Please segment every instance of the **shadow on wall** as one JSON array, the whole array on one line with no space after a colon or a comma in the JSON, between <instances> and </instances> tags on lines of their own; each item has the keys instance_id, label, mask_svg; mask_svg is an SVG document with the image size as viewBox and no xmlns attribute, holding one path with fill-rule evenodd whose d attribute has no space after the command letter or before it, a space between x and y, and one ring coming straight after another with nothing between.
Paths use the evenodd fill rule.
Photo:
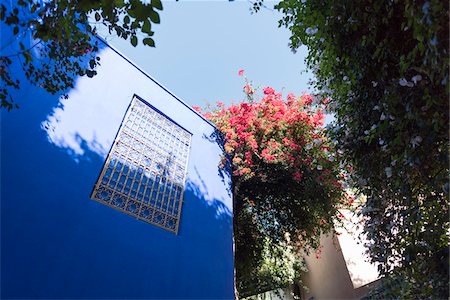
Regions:
<instances>
[{"instance_id":1,"label":"shadow on wall","mask_svg":"<svg viewBox=\"0 0 450 300\"><path fill-rule=\"evenodd\" d=\"M59 96L52 96L33 86L26 86L21 90L16 92L14 97L24 99L20 109L9 112L1 111L1 275L1 298L202 298L233 298L232 216L220 200L206 201L197 185L187 182L185 189L179 234L173 234L89 199L90 194L104 162L104 157L91 148L97 141L87 141L75 133L75 138L81 150L82 155L57 146L49 141L46 131L41 124L59 103Z\"/></svg>"},{"instance_id":2,"label":"shadow on wall","mask_svg":"<svg viewBox=\"0 0 450 300\"><path fill-rule=\"evenodd\" d=\"M353 260L348 260L346 261L347 267L347 269L354 285L355 289L358 287L362 287L363 285L367 284L367 279L362 276L361 272L354 272L353 274L352 270L358 270L359 265Z\"/></svg>"},{"instance_id":3,"label":"shadow on wall","mask_svg":"<svg viewBox=\"0 0 450 300\"><path fill-rule=\"evenodd\" d=\"M222 201L217 199L207 201L207 204L213 207L216 207L216 217L220 219L226 218L230 219L230 226L231 226L233 214L229 207ZM208 191L207 185L202 178L196 167L194 169L198 178L199 178L200 186L190 181L189 180L187 184L187 188L194 190L196 195L203 195L204 191ZM229 194L230 191L231 181L229 177L225 177L219 173L223 184ZM230 195L231 198L231 194Z\"/></svg>"},{"instance_id":4,"label":"shadow on wall","mask_svg":"<svg viewBox=\"0 0 450 300\"><path fill-rule=\"evenodd\" d=\"M232 239L232 213L228 207L221 201L217 199L210 201L202 201L200 205L205 206L201 209L211 212L206 215L213 216L220 223L221 227L223 226L227 234L223 236L226 239ZM189 181L186 185L186 193L192 193L192 197L201 199L203 197L200 188L196 185ZM185 205L189 205L187 202Z\"/></svg>"},{"instance_id":5,"label":"shadow on wall","mask_svg":"<svg viewBox=\"0 0 450 300\"><path fill-rule=\"evenodd\" d=\"M218 174L226 188L228 195L232 197L232 181L231 183L232 170L231 159L228 153L227 155L224 147L225 143L224 135L216 128L215 128L212 134L208 135L203 135L203 138L210 142L210 143L214 143L218 145L221 151L222 155L225 155L221 160L220 164L217 169Z\"/></svg>"}]
</instances>

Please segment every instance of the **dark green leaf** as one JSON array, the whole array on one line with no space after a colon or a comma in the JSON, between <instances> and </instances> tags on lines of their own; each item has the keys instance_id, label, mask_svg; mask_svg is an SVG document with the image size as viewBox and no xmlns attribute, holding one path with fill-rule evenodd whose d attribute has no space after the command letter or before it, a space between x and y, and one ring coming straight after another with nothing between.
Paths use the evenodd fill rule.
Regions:
<instances>
[{"instance_id":1,"label":"dark green leaf","mask_svg":"<svg viewBox=\"0 0 450 300\"><path fill-rule=\"evenodd\" d=\"M126 12L128 12L128 15L134 18L136 17L136 12L132 9L130 9Z\"/></svg>"},{"instance_id":2,"label":"dark green leaf","mask_svg":"<svg viewBox=\"0 0 450 300\"><path fill-rule=\"evenodd\" d=\"M136 47L138 43L138 39L137 39L136 35L133 35L131 38L131 44L135 47Z\"/></svg>"},{"instance_id":3,"label":"dark green leaf","mask_svg":"<svg viewBox=\"0 0 450 300\"><path fill-rule=\"evenodd\" d=\"M143 44L151 47L155 47L155 43L153 39L149 38L144 38L143 40Z\"/></svg>"},{"instance_id":4,"label":"dark green leaf","mask_svg":"<svg viewBox=\"0 0 450 300\"><path fill-rule=\"evenodd\" d=\"M139 22L136 20L131 23L131 27L132 29L136 29L139 28Z\"/></svg>"},{"instance_id":5,"label":"dark green leaf","mask_svg":"<svg viewBox=\"0 0 450 300\"><path fill-rule=\"evenodd\" d=\"M21 54L24 56L25 60L26 63L30 63L33 59L29 51L26 51Z\"/></svg>"},{"instance_id":6,"label":"dark green leaf","mask_svg":"<svg viewBox=\"0 0 450 300\"><path fill-rule=\"evenodd\" d=\"M142 31L142 32L146 33L150 33L151 31L151 24L149 20L145 20L141 29Z\"/></svg>"},{"instance_id":7,"label":"dark green leaf","mask_svg":"<svg viewBox=\"0 0 450 300\"><path fill-rule=\"evenodd\" d=\"M86 70L86 75L90 78L94 77L97 73L96 71L90 70Z\"/></svg>"},{"instance_id":8,"label":"dark green leaf","mask_svg":"<svg viewBox=\"0 0 450 300\"><path fill-rule=\"evenodd\" d=\"M160 22L159 14L153 10L151 10L149 14L150 19L153 23L157 24L161 23Z\"/></svg>"},{"instance_id":9,"label":"dark green leaf","mask_svg":"<svg viewBox=\"0 0 450 300\"><path fill-rule=\"evenodd\" d=\"M119 8L122 8L126 5L124 0L115 0L115 4L114 5Z\"/></svg>"},{"instance_id":10,"label":"dark green leaf","mask_svg":"<svg viewBox=\"0 0 450 300\"><path fill-rule=\"evenodd\" d=\"M151 3L152 7L153 7L159 10L163 10L162 2L159 0L151 0Z\"/></svg>"}]
</instances>

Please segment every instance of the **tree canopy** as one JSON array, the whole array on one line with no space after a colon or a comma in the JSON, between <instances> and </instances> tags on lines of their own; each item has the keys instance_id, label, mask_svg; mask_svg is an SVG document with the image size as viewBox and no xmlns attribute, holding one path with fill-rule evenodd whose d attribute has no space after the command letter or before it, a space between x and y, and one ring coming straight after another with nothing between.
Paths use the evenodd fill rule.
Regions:
<instances>
[{"instance_id":1,"label":"tree canopy","mask_svg":"<svg viewBox=\"0 0 450 300\"><path fill-rule=\"evenodd\" d=\"M138 45L139 41L146 46L154 47L152 25L161 22L157 10L163 10L161 0L153 0L145 2L137 0L100 0L90 1L86 0L72 1L67 0L51 1L16 0L12 6L5 3L0 4L0 23L4 31L6 27L11 30L12 38L8 40L2 39L0 58L0 76L2 84L0 88L0 108L5 108L9 110L17 106L16 101L12 98L10 89L19 89L21 84L17 74L12 71L21 68L30 83L41 87L53 94L73 87L75 76L85 76L92 77L96 75L96 69L100 59L97 55L99 42L94 36L99 25L106 26L109 32L129 41L134 46ZM31 43L27 37L31 36Z\"/></svg>"},{"instance_id":2,"label":"tree canopy","mask_svg":"<svg viewBox=\"0 0 450 300\"><path fill-rule=\"evenodd\" d=\"M367 245L373 262L379 263L381 273L386 276L386 280L398 279L397 284L383 297L448 298L449 190L449 145L448 140L449 100L449 5L448 1L431 0L421 1L381 1L377 0L361 1L326 0L322 1L305 1L283 0L275 7L285 15L279 23L291 31L291 46L293 51L303 44L308 47L307 63L314 72L316 89L330 100L330 107L337 117L332 127L333 135L348 164L353 166L353 185L362 194L367 195L367 201L360 212L365 219L365 231L369 241Z\"/></svg>"},{"instance_id":3,"label":"tree canopy","mask_svg":"<svg viewBox=\"0 0 450 300\"><path fill-rule=\"evenodd\" d=\"M269 87L264 88L262 98L255 95L255 89L247 83L244 88L248 101L226 107L221 103L210 112L203 113L205 117L215 123L224 141L224 157L221 168L231 168L233 185L236 285L240 298L274 289L287 286L300 279L301 272L306 271L302 256L307 252L314 251L320 252L319 238L321 233L328 233L340 219L339 210L353 200L343 190L344 173L340 170L339 155L334 151L335 147L325 134L323 126L324 115L321 108L323 104L314 103L312 95L297 96L290 94L284 97Z\"/></svg>"}]
</instances>

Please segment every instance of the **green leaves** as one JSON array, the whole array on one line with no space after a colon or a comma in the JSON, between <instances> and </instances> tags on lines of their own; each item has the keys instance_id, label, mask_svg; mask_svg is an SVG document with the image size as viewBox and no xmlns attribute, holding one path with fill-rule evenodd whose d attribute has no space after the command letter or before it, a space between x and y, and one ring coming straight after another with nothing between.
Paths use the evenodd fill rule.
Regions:
<instances>
[{"instance_id":1,"label":"green leaves","mask_svg":"<svg viewBox=\"0 0 450 300\"><path fill-rule=\"evenodd\" d=\"M95 59L91 59L89 62L89 65L91 69L94 69L96 65L96 60Z\"/></svg>"},{"instance_id":2,"label":"green leaves","mask_svg":"<svg viewBox=\"0 0 450 300\"><path fill-rule=\"evenodd\" d=\"M92 36L96 34L96 23L104 25L111 33L115 33L119 37L129 41L132 46L137 47L140 39L145 46L155 47L155 41L151 37L155 34L152 30L152 23L160 23L160 15L154 10L162 10L163 6L160 0L154 0L149 3L138 0L116 0L112 1L106 0L91 1L87 0L71 1L45 1L17 0L17 7L10 7L0 3L0 21L10 27L12 32L18 40L16 49L20 49L8 57L0 56L2 64L2 76L1 101L1 106L9 109L14 108L13 101L9 94L11 89L19 88L20 84L9 71L11 65L16 64L22 68L27 78L32 84L42 87L50 93L56 93L72 87L76 77L85 75L89 77L95 76L99 58L95 54L98 48ZM26 32L30 32L32 37L38 41L35 45L28 45L19 39L24 38ZM93 18L95 23L89 23ZM40 56L38 61L35 56Z\"/></svg>"},{"instance_id":3,"label":"green leaves","mask_svg":"<svg viewBox=\"0 0 450 300\"><path fill-rule=\"evenodd\" d=\"M90 78L94 77L97 73L96 71L88 70L86 70L86 75Z\"/></svg>"},{"instance_id":4,"label":"green leaves","mask_svg":"<svg viewBox=\"0 0 450 300\"><path fill-rule=\"evenodd\" d=\"M280 23L291 30L291 41L293 50L305 43L309 50L307 65L313 69L316 79L314 83L317 90L330 97L336 120L333 125L333 137L354 169L352 176L355 188L368 197L362 213L367 220L365 226L369 239L368 248L373 261L381 261L380 268L384 274L396 273L405 280L405 285L396 291L396 298L408 298L412 295L422 298L448 298L448 289L440 289L441 284L447 285L448 270L433 274L430 266L434 264L448 264L448 252L438 260L435 255L443 250L437 237L448 236L449 224L447 217L449 204L447 184L449 171L447 154L443 159L442 151L449 148L448 127L449 113L449 76L448 21L449 3L437 0L418 2L412 0L388 3L381 1L372 1L369 6L365 2L331 1L308 1L304 2L286 0L280 2L276 7L285 14ZM425 289L430 278L436 279L436 289ZM421 221L432 215L434 220ZM421 216L413 212L418 208Z\"/></svg>"}]
</instances>

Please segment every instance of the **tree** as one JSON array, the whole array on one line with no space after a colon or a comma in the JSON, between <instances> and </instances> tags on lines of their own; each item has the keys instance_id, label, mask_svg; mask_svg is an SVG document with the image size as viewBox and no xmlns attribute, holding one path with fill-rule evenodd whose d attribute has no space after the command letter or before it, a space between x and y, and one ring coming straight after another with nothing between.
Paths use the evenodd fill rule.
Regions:
<instances>
[{"instance_id":1,"label":"tree","mask_svg":"<svg viewBox=\"0 0 450 300\"><path fill-rule=\"evenodd\" d=\"M12 30L12 39L2 41L2 51L0 57L0 75L2 83L0 90L0 107L9 110L17 106L10 93L10 89L19 89L21 84L14 70L21 68L29 82L40 87L53 94L72 88L76 76L94 77L101 58L97 56L99 41L94 38L98 25L106 26L110 33L114 32L120 37L129 41L135 47L140 40L145 45L154 47L153 32L150 25L160 23L159 15L156 10L163 10L161 0L153 0L145 3L138 0L97 0L93 1L85 0L72 1L66 0L52 1L17 0L14 6L10 7L6 4L0 4L0 21ZM26 42L28 34L32 37L32 42Z\"/></svg>"},{"instance_id":2,"label":"tree","mask_svg":"<svg viewBox=\"0 0 450 300\"><path fill-rule=\"evenodd\" d=\"M416 298L448 298L449 190L449 147L448 132L449 110L449 30L449 1L430 0L422 1L381 1L377 0L357 1L330 0L320 1L301 1L283 0L275 7L285 15L279 25L288 27L291 32L291 46L294 50L303 44L309 48L307 63L316 75L315 88L330 99L330 105L336 116L332 136L336 140L348 163L353 166L353 186L368 197L361 213L365 220L365 231L369 240L368 248L373 262L379 262L381 273L386 276L386 281L396 280L395 288L389 290L395 297Z\"/></svg>"},{"instance_id":3,"label":"tree","mask_svg":"<svg viewBox=\"0 0 450 300\"><path fill-rule=\"evenodd\" d=\"M340 219L338 209L344 207L350 200L342 188L344 176L339 167L339 155L333 151L335 147L325 135L323 128L323 115L320 104L315 105L311 95L296 96L289 94L285 99L268 86L263 90L264 94L260 100L256 98L254 88L248 84L243 88L248 99L244 102L226 107L221 103L212 111L203 115L215 123L224 141L224 155L221 167L231 170L234 207L234 225L236 285L240 298L289 285L299 279L301 272L305 271L302 256L305 252L314 251L320 252L319 238L321 233L328 233Z\"/></svg>"}]
</instances>

